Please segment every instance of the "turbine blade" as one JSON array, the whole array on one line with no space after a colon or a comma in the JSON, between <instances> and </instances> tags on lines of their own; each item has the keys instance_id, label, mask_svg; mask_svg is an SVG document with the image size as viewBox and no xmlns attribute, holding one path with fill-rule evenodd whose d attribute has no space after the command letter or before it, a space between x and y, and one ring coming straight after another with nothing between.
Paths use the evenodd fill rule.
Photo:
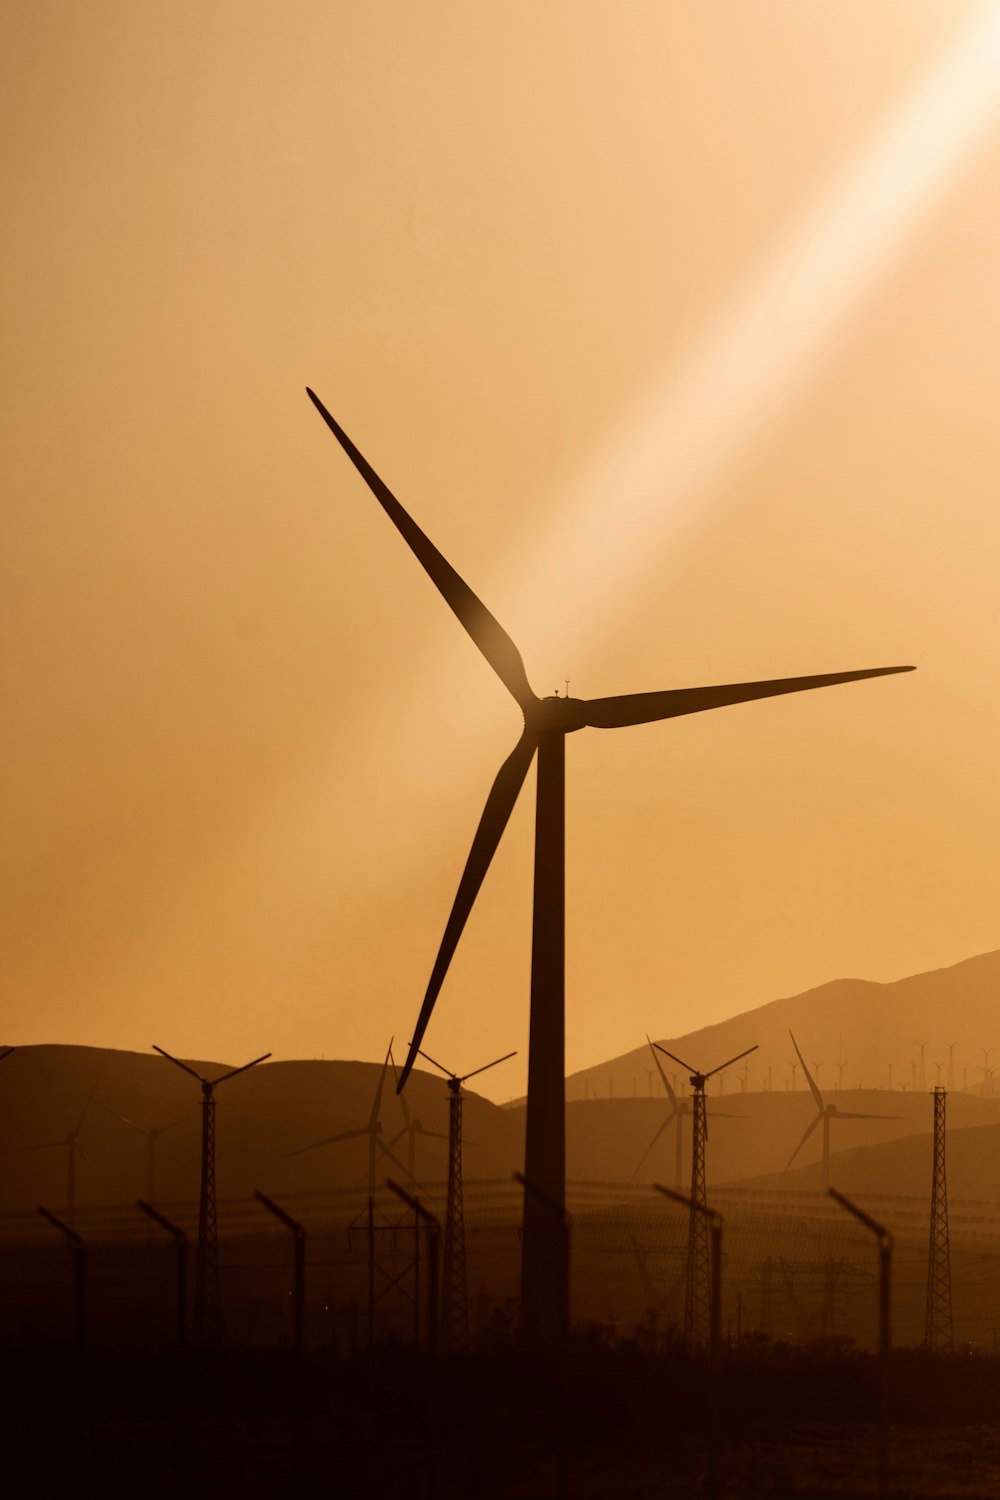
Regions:
<instances>
[{"instance_id":1,"label":"turbine blade","mask_svg":"<svg viewBox=\"0 0 1000 1500\"><path fill-rule=\"evenodd\" d=\"M512 639L412 519L311 389L307 388L308 396L346 453L468 634L523 710L536 701L527 678L522 658Z\"/></svg>"},{"instance_id":2,"label":"turbine blade","mask_svg":"<svg viewBox=\"0 0 1000 1500\"><path fill-rule=\"evenodd\" d=\"M915 670L911 665L846 672L636 694L586 700L583 710L586 724L592 727L612 728L657 721L767 697L786 694L884 675L888 675Z\"/></svg>"},{"instance_id":3,"label":"turbine blade","mask_svg":"<svg viewBox=\"0 0 1000 1500\"><path fill-rule=\"evenodd\" d=\"M272 1054L268 1052L241 1066L225 1073L218 1078L212 1081L213 1087L254 1067L271 1056Z\"/></svg>"},{"instance_id":4,"label":"turbine blade","mask_svg":"<svg viewBox=\"0 0 1000 1500\"><path fill-rule=\"evenodd\" d=\"M675 1092L656 1054L655 1045L651 1041L647 1033L647 1041L661 1078L668 1096L675 1109L677 1108L677 1100Z\"/></svg>"},{"instance_id":5,"label":"turbine blade","mask_svg":"<svg viewBox=\"0 0 1000 1500\"><path fill-rule=\"evenodd\" d=\"M759 1044L754 1045L704 1075L706 1079L722 1071L732 1065L737 1061L753 1052L754 1050L758 1050Z\"/></svg>"},{"instance_id":6,"label":"turbine blade","mask_svg":"<svg viewBox=\"0 0 1000 1500\"><path fill-rule=\"evenodd\" d=\"M392 1046L392 1038L390 1042L380 1073L368 1121L368 1129L374 1129L379 1119L385 1077L390 1061Z\"/></svg>"},{"instance_id":7,"label":"turbine blade","mask_svg":"<svg viewBox=\"0 0 1000 1500\"><path fill-rule=\"evenodd\" d=\"M662 1135L677 1115L677 1110L673 1109L657 1129L632 1174L633 1181L645 1161Z\"/></svg>"},{"instance_id":8,"label":"turbine blade","mask_svg":"<svg viewBox=\"0 0 1000 1500\"><path fill-rule=\"evenodd\" d=\"M459 1081L464 1083L468 1079L481 1073L516 1055L516 1048L515 1050L461 1077Z\"/></svg>"},{"instance_id":9,"label":"turbine blade","mask_svg":"<svg viewBox=\"0 0 1000 1500\"><path fill-rule=\"evenodd\" d=\"M397 1088L397 1093L404 1087L418 1052L437 997L470 912L510 816L536 749L536 740L525 731L511 755L502 765L489 794L473 842L446 927Z\"/></svg>"},{"instance_id":10,"label":"turbine blade","mask_svg":"<svg viewBox=\"0 0 1000 1500\"><path fill-rule=\"evenodd\" d=\"M789 1034L810 1088L818 1108L822 1114L825 1106L820 1092L810 1073L792 1032L789 1029Z\"/></svg>"},{"instance_id":11,"label":"turbine blade","mask_svg":"<svg viewBox=\"0 0 1000 1500\"><path fill-rule=\"evenodd\" d=\"M415 1183L416 1179L394 1153L387 1144L379 1139L377 1143L382 1154L395 1164L399 1169L410 1181Z\"/></svg>"},{"instance_id":12,"label":"turbine blade","mask_svg":"<svg viewBox=\"0 0 1000 1500\"><path fill-rule=\"evenodd\" d=\"M653 1046L675 1061L689 1073L693 1074L697 1071L659 1043L652 1043Z\"/></svg>"},{"instance_id":13,"label":"turbine blade","mask_svg":"<svg viewBox=\"0 0 1000 1500\"><path fill-rule=\"evenodd\" d=\"M834 1117L839 1119L844 1118L878 1120L898 1120L904 1118L897 1116L888 1116L880 1114L874 1114L842 1111L837 1108L834 1112Z\"/></svg>"},{"instance_id":14,"label":"turbine blade","mask_svg":"<svg viewBox=\"0 0 1000 1500\"><path fill-rule=\"evenodd\" d=\"M458 1078L455 1074L449 1070L432 1058L426 1052L417 1047L418 1054L437 1068L448 1078ZM397 1092L402 1085L397 1084Z\"/></svg>"},{"instance_id":15,"label":"turbine blade","mask_svg":"<svg viewBox=\"0 0 1000 1500\"><path fill-rule=\"evenodd\" d=\"M410 1128L411 1118L409 1107L404 1094L398 1096L404 1120L404 1130ZM399 1077L399 1071L395 1062L393 1051L394 1036L390 1041L389 1048L389 1058L393 1072L394 1084L398 1091Z\"/></svg>"},{"instance_id":16,"label":"turbine blade","mask_svg":"<svg viewBox=\"0 0 1000 1500\"><path fill-rule=\"evenodd\" d=\"M95 1078L85 1103L75 1130L74 1135L78 1134L88 1113L97 1088L107 1066L108 1059L105 1059L102 1063Z\"/></svg>"},{"instance_id":17,"label":"turbine blade","mask_svg":"<svg viewBox=\"0 0 1000 1500\"><path fill-rule=\"evenodd\" d=\"M155 1044L151 1044L153 1049L180 1068L187 1072L201 1082L207 1081L198 1072L185 1063L182 1062Z\"/></svg>"},{"instance_id":18,"label":"turbine blade","mask_svg":"<svg viewBox=\"0 0 1000 1500\"><path fill-rule=\"evenodd\" d=\"M65 1147L68 1141L65 1136L57 1140L0 1148L0 1154L9 1154L27 1151L41 1150L59 1147Z\"/></svg>"},{"instance_id":19,"label":"turbine blade","mask_svg":"<svg viewBox=\"0 0 1000 1500\"><path fill-rule=\"evenodd\" d=\"M791 1156L784 1170L787 1172L790 1168L796 1157L813 1132L821 1122L822 1116L818 1114L812 1121L807 1128Z\"/></svg>"},{"instance_id":20,"label":"turbine blade","mask_svg":"<svg viewBox=\"0 0 1000 1500\"><path fill-rule=\"evenodd\" d=\"M301 1154L335 1143L345 1140L370 1135L367 1126L339 1133L290 1152L286 1153L286 1158Z\"/></svg>"}]
</instances>

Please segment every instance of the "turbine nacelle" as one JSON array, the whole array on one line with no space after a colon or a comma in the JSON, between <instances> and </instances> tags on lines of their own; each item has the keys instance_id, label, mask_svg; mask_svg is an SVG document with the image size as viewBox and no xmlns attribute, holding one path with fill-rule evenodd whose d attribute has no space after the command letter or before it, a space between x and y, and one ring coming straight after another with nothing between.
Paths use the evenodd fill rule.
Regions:
<instances>
[{"instance_id":1,"label":"turbine nacelle","mask_svg":"<svg viewBox=\"0 0 1000 1500\"><path fill-rule=\"evenodd\" d=\"M525 729L528 734L536 736L551 732L570 733L588 726L587 705L585 700L554 695L535 700L524 708Z\"/></svg>"}]
</instances>

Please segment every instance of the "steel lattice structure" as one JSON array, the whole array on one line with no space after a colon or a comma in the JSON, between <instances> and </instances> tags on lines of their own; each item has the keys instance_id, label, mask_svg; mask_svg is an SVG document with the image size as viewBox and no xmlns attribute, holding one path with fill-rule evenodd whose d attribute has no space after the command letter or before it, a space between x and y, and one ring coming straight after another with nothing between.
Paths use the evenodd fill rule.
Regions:
<instances>
[{"instance_id":1,"label":"steel lattice structure","mask_svg":"<svg viewBox=\"0 0 1000 1500\"><path fill-rule=\"evenodd\" d=\"M441 1303L441 1343L445 1352L468 1347L469 1329L464 1220L462 1161L462 1084L470 1078L488 1070L517 1054L513 1051L460 1077L418 1048L417 1052L447 1077L449 1093L449 1164L443 1258L443 1279Z\"/></svg>"},{"instance_id":2,"label":"steel lattice structure","mask_svg":"<svg viewBox=\"0 0 1000 1500\"><path fill-rule=\"evenodd\" d=\"M708 1131L705 1089L707 1079L722 1072L757 1049L756 1044L707 1073L691 1070L692 1106L692 1165L684 1324L684 1337L687 1344L708 1344L710 1336L712 1298L711 1293L711 1224L706 1199L705 1151ZM658 1042L652 1046L686 1068L690 1066Z\"/></svg>"},{"instance_id":3,"label":"steel lattice structure","mask_svg":"<svg viewBox=\"0 0 1000 1500\"><path fill-rule=\"evenodd\" d=\"M709 1336L711 1303L711 1267L709 1237L709 1222L707 1214L698 1210L706 1207L705 1145L706 1125L705 1077L697 1074L693 1079L693 1127L692 1170L690 1198L692 1204L689 1219L684 1327L684 1338L687 1343L707 1344Z\"/></svg>"},{"instance_id":4,"label":"steel lattice structure","mask_svg":"<svg viewBox=\"0 0 1000 1500\"><path fill-rule=\"evenodd\" d=\"M202 1138L199 1213L194 1302L194 1332L197 1343L210 1346L221 1344L222 1327L215 1168L215 1089L220 1083L247 1071L270 1057L268 1053L213 1080L207 1079L193 1068L154 1044L154 1050L199 1081L202 1091Z\"/></svg>"},{"instance_id":5,"label":"steel lattice structure","mask_svg":"<svg viewBox=\"0 0 1000 1500\"><path fill-rule=\"evenodd\" d=\"M203 1082L201 1173L195 1279L194 1336L198 1344L218 1345L221 1341L221 1307L215 1165L215 1099L213 1086Z\"/></svg>"},{"instance_id":6,"label":"steel lattice structure","mask_svg":"<svg viewBox=\"0 0 1000 1500\"><path fill-rule=\"evenodd\" d=\"M464 1220L462 1163L462 1103L461 1080L449 1078L449 1163L443 1256L442 1319L442 1344L446 1353L467 1347L469 1327Z\"/></svg>"},{"instance_id":7,"label":"steel lattice structure","mask_svg":"<svg viewBox=\"0 0 1000 1500\"><path fill-rule=\"evenodd\" d=\"M925 1326L925 1345L930 1349L951 1351L953 1347L953 1328L946 1169L946 1089L940 1085L933 1089L934 1116L933 1155Z\"/></svg>"}]
</instances>

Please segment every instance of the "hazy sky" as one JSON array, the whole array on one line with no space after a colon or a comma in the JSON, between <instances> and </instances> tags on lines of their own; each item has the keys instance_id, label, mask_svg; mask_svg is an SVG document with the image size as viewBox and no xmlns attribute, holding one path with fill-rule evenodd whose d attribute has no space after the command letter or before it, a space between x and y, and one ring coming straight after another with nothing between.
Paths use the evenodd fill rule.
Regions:
<instances>
[{"instance_id":1,"label":"hazy sky","mask_svg":"<svg viewBox=\"0 0 1000 1500\"><path fill-rule=\"evenodd\" d=\"M1000 946L1000 643L997 620L1000 369L1000 47L997 9L938 0L358 3L151 5L10 0L0 15L3 203L2 879L3 1042L72 1041L239 1061L254 1055L380 1058L393 1031L404 1051L484 797L521 717L378 509L303 395L312 385L424 528L520 644L535 691L592 695L912 662L918 673L628 730L575 734L567 744L567 1064L571 1069L841 975L889 979ZM483 890L425 1039L430 1052L461 1072L516 1046L521 1055L482 1083L498 1099L524 1088L530 943L533 773Z\"/></svg>"}]
</instances>

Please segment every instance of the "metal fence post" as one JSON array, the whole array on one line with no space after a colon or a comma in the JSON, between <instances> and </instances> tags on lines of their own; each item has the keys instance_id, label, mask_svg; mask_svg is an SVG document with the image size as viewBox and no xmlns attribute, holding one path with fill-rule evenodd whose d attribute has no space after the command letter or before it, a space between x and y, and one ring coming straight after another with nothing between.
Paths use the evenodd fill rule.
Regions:
<instances>
[{"instance_id":1,"label":"metal fence post","mask_svg":"<svg viewBox=\"0 0 1000 1500\"><path fill-rule=\"evenodd\" d=\"M876 1236L879 1260L879 1308L878 1331L879 1391L878 1410L878 1473L879 1495L884 1498L889 1492L889 1365L891 1345L891 1265L893 1246L893 1237L890 1231L871 1217L844 1195L832 1187L827 1190L833 1198Z\"/></svg>"},{"instance_id":2,"label":"metal fence post","mask_svg":"<svg viewBox=\"0 0 1000 1500\"><path fill-rule=\"evenodd\" d=\"M186 1233L143 1199L138 1199L137 1207L174 1238L176 1257L177 1304L176 1315L176 1340L178 1347L183 1347L186 1341L187 1263L188 1237Z\"/></svg>"},{"instance_id":3,"label":"metal fence post","mask_svg":"<svg viewBox=\"0 0 1000 1500\"><path fill-rule=\"evenodd\" d=\"M86 1329L87 1253L86 1242L78 1232L43 1206L38 1206L38 1213L69 1239L74 1248L75 1270L75 1332L76 1342L81 1346L85 1343Z\"/></svg>"},{"instance_id":4,"label":"metal fence post","mask_svg":"<svg viewBox=\"0 0 1000 1500\"><path fill-rule=\"evenodd\" d=\"M276 1203L258 1189L253 1196L292 1232L294 1243L293 1323L293 1348L296 1355L301 1353L304 1340L305 1278L305 1258L306 1232L304 1227Z\"/></svg>"},{"instance_id":5,"label":"metal fence post","mask_svg":"<svg viewBox=\"0 0 1000 1500\"><path fill-rule=\"evenodd\" d=\"M722 1216L716 1211L672 1189L656 1183L654 1189L669 1199L687 1208L690 1213L696 1212L709 1220L711 1243L711 1290L709 1331L710 1379L709 1402L709 1445L707 1471L708 1491L713 1500L719 1495L722 1430L721 1412L722 1290Z\"/></svg>"}]
</instances>

